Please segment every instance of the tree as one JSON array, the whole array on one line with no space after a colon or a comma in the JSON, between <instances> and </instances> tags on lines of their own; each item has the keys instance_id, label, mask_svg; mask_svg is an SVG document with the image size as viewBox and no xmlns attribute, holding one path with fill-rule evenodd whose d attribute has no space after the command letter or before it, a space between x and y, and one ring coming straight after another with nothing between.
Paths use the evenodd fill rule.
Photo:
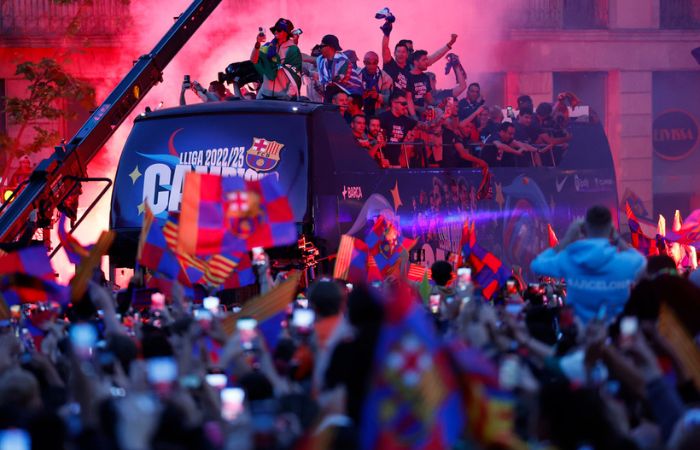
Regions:
<instances>
[{"instance_id":1,"label":"tree","mask_svg":"<svg viewBox=\"0 0 700 450\"><path fill-rule=\"evenodd\" d=\"M19 125L15 135L11 136L6 133L0 133L0 148L5 149L0 168L3 182L7 182L12 161L22 156L38 152L43 148L57 145L61 137L58 132L46 130L34 124L40 120L53 120L72 117L71 113L62 108L62 101L70 100L76 101L88 110L94 107L94 89L86 82L71 76L55 59L44 58L37 62L24 62L17 65L15 74L28 82L27 97L4 97L4 110L10 122ZM31 142L24 142L25 135L30 128L37 132Z\"/></svg>"}]
</instances>

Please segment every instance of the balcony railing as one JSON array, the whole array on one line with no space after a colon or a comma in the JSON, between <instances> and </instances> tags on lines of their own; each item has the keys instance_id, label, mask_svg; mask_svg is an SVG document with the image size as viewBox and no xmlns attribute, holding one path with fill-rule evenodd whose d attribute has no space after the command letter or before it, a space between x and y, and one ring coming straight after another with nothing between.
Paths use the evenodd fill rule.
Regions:
<instances>
[{"instance_id":1,"label":"balcony railing","mask_svg":"<svg viewBox=\"0 0 700 450\"><path fill-rule=\"evenodd\" d=\"M608 0L522 0L513 3L519 7L514 12L513 28L541 29L603 29L608 27Z\"/></svg>"},{"instance_id":2,"label":"balcony railing","mask_svg":"<svg viewBox=\"0 0 700 450\"><path fill-rule=\"evenodd\" d=\"M660 28L665 29L700 29L700 0L660 0Z\"/></svg>"},{"instance_id":3,"label":"balcony railing","mask_svg":"<svg viewBox=\"0 0 700 450\"><path fill-rule=\"evenodd\" d=\"M77 2L69 4L60 4L50 0L0 0L0 36L4 38L60 38L71 34L77 37L110 37L121 33L129 19L129 6L122 0L94 0L90 2Z\"/></svg>"}]
</instances>

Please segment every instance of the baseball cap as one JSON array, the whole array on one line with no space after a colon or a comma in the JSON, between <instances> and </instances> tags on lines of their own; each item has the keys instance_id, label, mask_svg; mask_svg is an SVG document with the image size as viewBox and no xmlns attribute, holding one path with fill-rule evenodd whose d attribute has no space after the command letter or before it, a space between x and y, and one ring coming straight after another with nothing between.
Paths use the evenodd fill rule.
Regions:
<instances>
[{"instance_id":1,"label":"baseball cap","mask_svg":"<svg viewBox=\"0 0 700 450\"><path fill-rule=\"evenodd\" d=\"M283 31L287 32L288 34L292 34L291 33L294 28L294 27L291 21L287 19L281 18L279 18L273 27L270 28L271 32L275 32L276 30Z\"/></svg>"},{"instance_id":2,"label":"baseball cap","mask_svg":"<svg viewBox=\"0 0 700 450\"><path fill-rule=\"evenodd\" d=\"M321 41L321 47L325 46L329 46L333 48L337 51L342 51L342 48L340 47L338 38L334 35L328 35L324 36Z\"/></svg>"}]
</instances>

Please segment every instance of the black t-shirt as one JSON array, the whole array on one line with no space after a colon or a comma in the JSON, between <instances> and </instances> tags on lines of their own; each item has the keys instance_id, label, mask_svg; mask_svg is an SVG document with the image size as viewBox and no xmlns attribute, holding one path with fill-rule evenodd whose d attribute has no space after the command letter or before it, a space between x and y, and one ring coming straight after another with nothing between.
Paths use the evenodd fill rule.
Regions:
<instances>
[{"instance_id":1,"label":"black t-shirt","mask_svg":"<svg viewBox=\"0 0 700 450\"><path fill-rule=\"evenodd\" d=\"M384 150L384 157L389 160L391 165L399 165L399 157L401 149L400 143L404 142L407 133L415 127L417 123L413 118L406 116L395 117L390 110L379 115L380 123L381 127L385 134L387 144Z\"/></svg>"},{"instance_id":2,"label":"black t-shirt","mask_svg":"<svg viewBox=\"0 0 700 450\"><path fill-rule=\"evenodd\" d=\"M464 120L476 111L483 103L483 101L478 101L475 103L471 103L468 99L464 98L459 101L458 106L458 116L460 121Z\"/></svg>"},{"instance_id":3,"label":"black t-shirt","mask_svg":"<svg viewBox=\"0 0 700 450\"><path fill-rule=\"evenodd\" d=\"M425 95L433 90L432 89L429 77L425 73L417 74L410 73L408 80L407 91L411 92L413 99L414 105L421 107L425 106Z\"/></svg>"},{"instance_id":4,"label":"black t-shirt","mask_svg":"<svg viewBox=\"0 0 700 450\"><path fill-rule=\"evenodd\" d=\"M403 68L399 67L393 57L389 63L384 64L383 70L390 75L394 82L394 87L403 90L407 90L411 67L407 63Z\"/></svg>"},{"instance_id":5,"label":"black t-shirt","mask_svg":"<svg viewBox=\"0 0 700 450\"><path fill-rule=\"evenodd\" d=\"M525 127L525 126L519 123L515 124L516 131L515 138L516 140L534 145L536 142L539 136L543 133L542 129L533 122L529 127Z\"/></svg>"},{"instance_id":6,"label":"black t-shirt","mask_svg":"<svg viewBox=\"0 0 700 450\"><path fill-rule=\"evenodd\" d=\"M480 131L480 138L482 142L487 142L488 138L492 136L497 135L499 131L500 123L496 123L490 120L489 120L485 127Z\"/></svg>"},{"instance_id":7,"label":"black t-shirt","mask_svg":"<svg viewBox=\"0 0 700 450\"><path fill-rule=\"evenodd\" d=\"M443 126L442 129L443 154L443 158L439 166L447 168L460 167L471 167L471 163L461 158L455 147L455 143L463 143L462 138L448 128ZM466 150L469 151L469 147L464 146Z\"/></svg>"},{"instance_id":8,"label":"black t-shirt","mask_svg":"<svg viewBox=\"0 0 700 450\"><path fill-rule=\"evenodd\" d=\"M518 163L519 156L506 152L502 152L493 144L497 141L507 145L512 146L513 141L505 142L501 139L498 132L496 132L487 139L486 144L482 150L482 154L487 163L491 166L516 167Z\"/></svg>"}]
</instances>

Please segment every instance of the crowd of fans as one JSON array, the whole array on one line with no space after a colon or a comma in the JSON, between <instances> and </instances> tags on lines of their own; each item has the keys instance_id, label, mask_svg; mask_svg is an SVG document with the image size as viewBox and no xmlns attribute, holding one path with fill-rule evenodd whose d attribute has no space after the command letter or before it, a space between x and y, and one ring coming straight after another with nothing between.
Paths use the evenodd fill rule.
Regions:
<instances>
[{"instance_id":1,"label":"crowd of fans","mask_svg":"<svg viewBox=\"0 0 700 450\"><path fill-rule=\"evenodd\" d=\"M478 82L467 83L467 74L456 54L449 53L458 36L453 34L445 45L432 53L422 49L414 50L413 40L400 39L391 50L391 35L395 18L387 8L377 12L377 18L385 20L382 26L381 55L373 51L366 52L361 61L354 50L342 49L338 36L326 34L308 55L298 49L302 31L289 20L280 18L271 29L274 39L267 44L264 31L258 34L249 65L240 64L228 80L235 89L233 94L227 90L222 78L211 83L208 90L186 77L181 90L181 104L185 104L184 93L191 87L203 101L218 101L227 97L314 101L335 104L344 118L350 125L359 144L383 167L475 167L486 171L489 166L525 167L558 164L571 137L567 130L568 106L576 106L579 100L569 93L561 93L555 108L551 103L541 103L536 108L528 95L519 96L517 110L487 104ZM435 74L427 70L445 56L447 61L444 74L454 73L456 85L451 88L438 90ZM250 80L250 72L260 77L260 83L238 84ZM466 90L466 96L459 98Z\"/></svg>"},{"instance_id":2,"label":"crowd of fans","mask_svg":"<svg viewBox=\"0 0 700 450\"><path fill-rule=\"evenodd\" d=\"M533 271L542 275L538 283L526 284L516 272L489 301L483 297L477 268L466 263L456 271L446 260L432 264L431 286L409 284L397 272L378 283L349 285L346 280L319 277L309 288L300 285L287 311L261 324L241 317L230 335L224 331L225 317L243 305L210 297L188 296L176 285L167 296L145 290L138 272L127 289L114 295L97 276L82 300L63 309L47 302L14 307L0 334L0 448L171 449L331 449L388 448L364 442L368 394L374 387L380 337L389 323L396 322L396 304L413 305L430 329L420 327L405 335L405 346L435 336L448 357L448 366L465 413L451 448L692 449L700 444L697 343L700 293L695 274L680 274L671 258L659 256L647 260L616 236L608 209L594 206L583 221L574 223L558 246L541 254L532 264ZM264 292L274 287L268 256L256 255L258 278ZM392 408L376 413L388 422L406 406L397 398ZM410 389L409 373L399 372L399 378L388 380ZM408 440L412 432L408 423L391 429ZM429 402L413 390L403 401ZM424 359L406 363L409 371L425 366ZM426 448L415 443L401 448ZM422 418L430 423L431 409ZM421 321L414 318L407 329Z\"/></svg>"}]
</instances>

